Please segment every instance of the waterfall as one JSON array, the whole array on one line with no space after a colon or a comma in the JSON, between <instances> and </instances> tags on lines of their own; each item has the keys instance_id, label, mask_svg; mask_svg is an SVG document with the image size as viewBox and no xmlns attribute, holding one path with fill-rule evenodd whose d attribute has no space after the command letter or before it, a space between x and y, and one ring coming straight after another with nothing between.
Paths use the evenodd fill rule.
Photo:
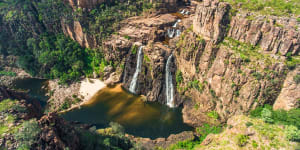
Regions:
<instances>
[{"instance_id":1,"label":"waterfall","mask_svg":"<svg viewBox=\"0 0 300 150\"><path fill-rule=\"evenodd\" d=\"M175 33L175 29L168 29L167 32L169 38L173 38L173 37Z\"/></svg>"},{"instance_id":2,"label":"waterfall","mask_svg":"<svg viewBox=\"0 0 300 150\"><path fill-rule=\"evenodd\" d=\"M171 60L173 56L172 54L168 57L166 65L166 89L167 105L170 107L174 107L174 89L172 79L172 75L170 71L170 66Z\"/></svg>"},{"instance_id":3,"label":"waterfall","mask_svg":"<svg viewBox=\"0 0 300 150\"><path fill-rule=\"evenodd\" d=\"M141 72L142 63L143 57L143 51L142 53L143 46L140 46L138 50L137 58L137 62L136 69L134 75L130 84L129 91L133 93L135 93L136 86L139 72Z\"/></svg>"},{"instance_id":4,"label":"waterfall","mask_svg":"<svg viewBox=\"0 0 300 150\"><path fill-rule=\"evenodd\" d=\"M182 21L179 19L178 19L172 27L175 28L176 28L178 23Z\"/></svg>"},{"instance_id":5,"label":"waterfall","mask_svg":"<svg viewBox=\"0 0 300 150\"><path fill-rule=\"evenodd\" d=\"M176 36L175 34L176 37L180 36L181 32L178 28L176 31Z\"/></svg>"},{"instance_id":6,"label":"waterfall","mask_svg":"<svg viewBox=\"0 0 300 150\"><path fill-rule=\"evenodd\" d=\"M186 13L185 12L184 8L180 13L182 14Z\"/></svg>"}]
</instances>

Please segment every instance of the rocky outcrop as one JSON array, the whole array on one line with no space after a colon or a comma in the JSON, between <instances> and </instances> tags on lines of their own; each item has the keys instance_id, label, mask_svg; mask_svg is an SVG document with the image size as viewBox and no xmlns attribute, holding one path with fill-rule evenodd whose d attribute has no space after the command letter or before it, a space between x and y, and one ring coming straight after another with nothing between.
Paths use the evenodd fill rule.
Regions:
<instances>
[{"instance_id":1,"label":"rocky outcrop","mask_svg":"<svg viewBox=\"0 0 300 150\"><path fill-rule=\"evenodd\" d=\"M213 1L209 1L207 0L202 3L198 5L196 11L194 20L193 25L194 32L200 35L207 40L212 40L216 43L222 40L225 35L241 42L249 43L255 46L260 46L263 51L270 51L274 54L286 55L289 51L294 55L298 54L300 50L300 44L299 22L297 22L295 18L285 18L260 16L256 16L253 14L248 14L242 13L232 16L234 14L230 14L230 8L229 4L223 2Z\"/></svg>"},{"instance_id":2,"label":"rocky outcrop","mask_svg":"<svg viewBox=\"0 0 300 150\"><path fill-rule=\"evenodd\" d=\"M110 2L113 0L65 0L68 4L69 2L69 4L75 11L78 8L87 9L91 9L95 8L100 4L106 2Z\"/></svg>"},{"instance_id":3,"label":"rocky outcrop","mask_svg":"<svg viewBox=\"0 0 300 150\"><path fill-rule=\"evenodd\" d=\"M235 50L234 46L229 41L228 45L214 46L211 41L205 41L202 39L191 41L184 40L196 36L192 33L183 33L185 37L178 42L180 47L175 51L177 71L181 71L183 79L182 83L177 83L177 90L183 94L191 98L191 102L185 102L183 112L184 120L192 125L197 126L201 124L201 121L208 112L212 111L216 111L219 113L221 121L225 121L229 117L235 114L239 114L246 113L260 104L267 103L274 103L275 100L280 91L285 75L286 66L279 60L275 61L272 57L260 58L264 55L252 56L250 55L246 63L239 52ZM264 61L272 61L273 63L269 64Z\"/></svg>"},{"instance_id":4,"label":"rocky outcrop","mask_svg":"<svg viewBox=\"0 0 300 150\"><path fill-rule=\"evenodd\" d=\"M298 23L293 19L270 17L268 19L257 16L256 19L251 19L248 14L239 13L233 17L228 3L208 0L198 4L195 14L192 18L183 19L184 25L188 26L188 20L193 20L193 33L189 29L182 34L180 38L176 38L171 42L171 46L176 45L175 59L177 70L182 77L181 81L177 82L177 91L182 94L184 99L183 117L185 122L194 126L199 126L205 122L212 123L211 118L207 117L207 113L211 111L218 112L221 121L225 121L231 116L246 113L260 105L267 103L273 104L277 98L281 90L281 86L286 76L287 69L285 61L285 57L278 56L278 54L284 56L289 52L293 55L299 54L299 32L295 28ZM296 101L298 92L292 91L298 87L294 84L285 89L294 94L291 95ZM288 93L287 91L282 93Z\"/></svg>"},{"instance_id":5,"label":"rocky outcrop","mask_svg":"<svg viewBox=\"0 0 300 150\"><path fill-rule=\"evenodd\" d=\"M143 149L147 150L151 150L155 147L167 148L168 147L173 144L175 144L179 141L194 140L195 136L194 136L192 131L187 131L177 134L172 134L167 138L159 138L152 140L148 138L142 138L128 137L137 143L140 144Z\"/></svg>"},{"instance_id":6,"label":"rocky outcrop","mask_svg":"<svg viewBox=\"0 0 300 150\"><path fill-rule=\"evenodd\" d=\"M205 39L214 41L214 43L220 42L224 37L226 33L227 24L229 24L229 12L230 8L229 4L222 2L205 0L202 4L201 2L197 7L194 19L193 20L193 31L198 34L201 34Z\"/></svg>"},{"instance_id":7,"label":"rocky outcrop","mask_svg":"<svg viewBox=\"0 0 300 150\"><path fill-rule=\"evenodd\" d=\"M168 47L157 41L161 41L165 39L166 30L176 22L176 16L168 14L153 16L148 18L140 17L135 17L128 19L121 23L122 28L119 31L119 35L114 35L108 40L104 44L104 53L106 61L112 61L117 64L124 67L121 71L120 81L123 82L125 87L128 88L131 80L135 71L136 65L136 54L139 46L144 45L143 51L144 55L142 70L138 78L137 88L136 93L141 94L147 96L149 101L159 101L165 104L165 93L164 95L165 87L164 76L166 61L172 50L168 48ZM173 74L176 72L173 68ZM173 80L175 82L175 75Z\"/></svg>"},{"instance_id":8,"label":"rocky outcrop","mask_svg":"<svg viewBox=\"0 0 300 150\"><path fill-rule=\"evenodd\" d=\"M153 45L149 45L143 49L144 57L143 61L142 70L138 78L137 85L136 93L139 94L145 95L149 101L159 101L162 103L166 103L165 101L166 97L165 90L165 73L166 61L171 52L171 50L160 43L154 43ZM131 56L127 59L125 68L124 69L123 78L124 86L128 88L131 80L135 71L136 61L136 56L135 54L131 54ZM173 69L171 70L172 74L175 74L175 70ZM173 81L175 81L175 76L173 76Z\"/></svg>"},{"instance_id":9,"label":"rocky outcrop","mask_svg":"<svg viewBox=\"0 0 300 150\"><path fill-rule=\"evenodd\" d=\"M293 55L297 55L300 50L300 23L295 20L297 19L291 18L282 18L274 17L256 16L258 17L242 14L238 14L237 16L233 17L230 24L230 28L228 34L228 36L233 38L242 42L249 43L256 46L257 44L264 51L269 51L274 54L285 55L290 51Z\"/></svg>"},{"instance_id":10,"label":"rocky outcrop","mask_svg":"<svg viewBox=\"0 0 300 150\"><path fill-rule=\"evenodd\" d=\"M250 118L242 115L238 115L230 118L227 122L227 126L222 133L218 134L209 134L202 143L201 146L197 146L199 150L224 149L241 149L243 150L252 149L297 149L297 142L292 142L286 139L286 130L287 126L281 126L274 124L269 124L260 119Z\"/></svg>"},{"instance_id":11,"label":"rocky outcrop","mask_svg":"<svg viewBox=\"0 0 300 150\"><path fill-rule=\"evenodd\" d=\"M88 34L83 32L83 29L80 22L78 21L73 21L73 24L67 24L63 19L61 22L62 29L65 35L69 36L72 40L76 41L83 47L92 48L96 47L96 40L92 35L88 35Z\"/></svg>"},{"instance_id":12,"label":"rocky outcrop","mask_svg":"<svg viewBox=\"0 0 300 150\"><path fill-rule=\"evenodd\" d=\"M273 106L273 109L278 110L276 109L280 109L289 110L294 108L298 108L300 104L300 84L295 81L296 75L300 76L300 69L299 67L295 69L295 70L288 73L283 85L283 87L280 93Z\"/></svg>"},{"instance_id":13,"label":"rocky outcrop","mask_svg":"<svg viewBox=\"0 0 300 150\"><path fill-rule=\"evenodd\" d=\"M42 150L59 150L68 148L74 150L80 149L80 143L79 136L76 132L74 128L74 127L71 126L65 121L57 115L53 113L47 115L42 117L38 122L41 127L41 131L38 141L37 139L37 143L32 146L33 149Z\"/></svg>"}]
</instances>

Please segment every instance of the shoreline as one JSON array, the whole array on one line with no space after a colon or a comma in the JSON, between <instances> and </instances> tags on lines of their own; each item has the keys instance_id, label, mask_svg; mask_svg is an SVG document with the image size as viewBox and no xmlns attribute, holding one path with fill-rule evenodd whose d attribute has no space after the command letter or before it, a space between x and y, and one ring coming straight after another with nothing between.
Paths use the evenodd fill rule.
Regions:
<instances>
[{"instance_id":1,"label":"shoreline","mask_svg":"<svg viewBox=\"0 0 300 150\"><path fill-rule=\"evenodd\" d=\"M80 86L78 93L78 95L83 96L82 102L73 105L69 108L58 112L60 115L60 113L64 113L76 108L80 108L80 107L88 102L89 102L96 93L106 87L107 87L107 84L106 84L102 81L99 79L94 79L86 78L81 81Z\"/></svg>"}]
</instances>

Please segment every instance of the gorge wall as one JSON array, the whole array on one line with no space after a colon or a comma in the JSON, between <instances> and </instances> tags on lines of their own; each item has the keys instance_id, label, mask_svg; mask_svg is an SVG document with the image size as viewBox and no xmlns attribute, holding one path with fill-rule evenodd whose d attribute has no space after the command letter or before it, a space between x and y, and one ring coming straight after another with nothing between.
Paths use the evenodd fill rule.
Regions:
<instances>
[{"instance_id":1,"label":"gorge wall","mask_svg":"<svg viewBox=\"0 0 300 150\"><path fill-rule=\"evenodd\" d=\"M137 94L141 94L147 96L147 101L159 101L166 104L165 89L165 67L168 56L173 52L174 56L172 71L174 85L177 85L175 102L177 106L183 104L183 111L184 121L194 126L200 126L202 123L214 121L206 114L213 111L218 113L221 121L225 121L230 117L234 115L246 113L260 105L267 104L274 104L279 94L283 92L282 87L288 73L295 68L299 68L299 64L289 65L288 57L299 55L299 43L300 38L299 29L299 22L294 18L283 18L273 16L265 17L258 15L240 12L236 14L232 13L232 8L228 3L215 1L206 1L198 3L196 11L188 17L183 18L179 26L186 30L180 36L170 40L168 45L164 44L167 28L171 25L175 23L176 17L172 19L166 19L168 14L151 17L146 20L137 17L129 19L119 32L119 35L113 37L107 42L105 55L107 59L122 62L124 69L120 69L120 80L127 89L135 70L136 60L136 55L135 50L132 50L133 45L146 45L144 49L144 60L142 72L139 76L137 88ZM299 94L299 91L295 91L291 99L296 107ZM125 35L132 38L129 40L124 38ZM165 19L167 23L162 23Z\"/></svg>"},{"instance_id":2,"label":"gorge wall","mask_svg":"<svg viewBox=\"0 0 300 150\"><path fill-rule=\"evenodd\" d=\"M232 115L246 113L258 106L266 103L271 104L277 103L276 108L284 108L297 107L299 103L299 84L293 80L294 76L299 74L299 64L293 62L294 57L299 57L300 45L300 25L295 18L290 18L270 16L264 16L253 13L238 12L227 3L223 2L204 0L203 2L193 1L191 6L185 6L181 5L183 1L168 0L164 1L148 1L162 6L159 12L141 16L134 15L122 21L114 28L115 32L106 38L99 38L98 31L103 33L97 25L97 35L89 32L94 20L87 24L90 12L101 3L110 1L100 0L70 0L65 2L72 7L57 7L59 17L52 19L46 16L47 9L38 11L35 3L28 4L29 13L20 21L11 21L1 15L1 32L7 41L21 41L23 45L27 45L26 41L20 39L26 39L37 36L44 32L51 33L63 33L79 43L83 47L91 48L102 54L106 61L112 63L96 74L100 77L113 83L123 83L125 88L128 88L135 71L138 47L144 44L143 53L143 62L141 72L138 76L136 94L146 95L148 101L157 101L166 104L165 68L168 57L173 54L171 69L173 85L176 85L175 92L175 106L183 106L184 121L194 126L198 126L205 122L213 121L206 114L213 111L218 113L221 121L225 121ZM182 21L178 23L178 28L182 31L181 35L172 39L167 38L167 32L179 18ZM189 15L173 14L174 10L168 10L165 6L170 6L178 12L185 10L190 11ZM80 8L84 8L85 16L75 11ZM29 31L20 38L20 31ZM286 103L284 99L287 95L290 102ZM38 14L45 18L41 21Z\"/></svg>"}]
</instances>

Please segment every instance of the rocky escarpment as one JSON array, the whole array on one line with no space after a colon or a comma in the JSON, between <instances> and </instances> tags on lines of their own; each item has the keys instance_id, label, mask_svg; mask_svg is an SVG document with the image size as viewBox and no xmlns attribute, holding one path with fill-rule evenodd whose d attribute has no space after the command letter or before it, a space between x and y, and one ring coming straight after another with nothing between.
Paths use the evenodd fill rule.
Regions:
<instances>
[{"instance_id":1,"label":"rocky escarpment","mask_svg":"<svg viewBox=\"0 0 300 150\"><path fill-rule=\"evenodd\" d=\"M146 45L143 49L144 56L143 61L142 70L138 77L136 94L146 95L149 101L159 101L166 104L165 89L165 67L168 56L172 53L175 55L171 71L173 75L173 82L177 84L175 95L176 95L175 102L178 107L183 101L184 109L183 107L184 121L194 126L198 126L205 122L215 122L206 115L212 111L216 111L219 115L221 121L226 121L231 115L246 113L260 105L267 103L273 104L281 91L281 87L289 70L297 66L287 66L287 61L285 55L298 55L299 51L299 33L294 26L298 24L293 18L289 19L274 17L263 18L249 14L240 13L236 14L232 13L232 9L229 4L223 2L213 1L205 1L198 4L195 14L182 18L181 29L187 29L180 36L168 41L168 47L161 42L165 40L166 31L175 21L177 17L166 14L152 17L145 19L137 17L131 18L123 22L123 26L117 35L113 35L105 44L104 49L105 58L110 61L119 62L119 71L120 80L128 89L134 73L136 65L137 49L140 45ZM250 18L255 16L255 20Z\"/></svg>"},{"instance_id":2,"label":"rocky escarpment","mask_svg":"<svg viewBox=\"0 0 300 150\"><path fill-rule=\"evenodd\" d=\"M185 17L167 14L156 14L145 17L132 17L120 23L120 30L103 43L102 47L105 58L108 62L114 62L115 67L105 69L104 81L110 77L109 73L114 72L114 76L128 88L136 68L138 47L144 44L142 70L138 77L136 93L147 96L147 101L159 101L166 104L165 87L165 67L168 56L174 54L171 67L173 82L176 86L175 99L176 106L183 104L184 121L194 126L198 126L205 122L213 122L206 114L212 111L218 112L221 121L225 121L231 116L246 113L260 105L267 103L273 104L279 95L284 81L289 70L295 68L298 64L289 65L287 57L299 55L299 23L293 18L276 17L272 16L265 17L256 14L240 12L236 13L228 3L216 1L205 1L203 2L195 2L197 6L195 13ZM183 19L178 25L180 29L186 29L180 36L170 40L166 38L166 32L179 18ZM81 31L81 44L85 43L85 36Z\"/></svg>"},{"instance_id":3,"label":"rocky escarpment","mask_svg":"<svg viewBox=\"0 0 300 150\"><path fill-rule=\"evenodd\" d=\"M280 126L272 124L265 123L262 119L250 118L242 115L238 115L228 119L227 123L228 127L224 129L223 133L217 134L212 134L208 135L204 141L198 146L194 149L208 150L213 149L264 149L297 149L297 143L289 141L286 138L287 134L286 129L289 127Z\"/></svg>"},{"instance_id":4,"label":"rocky escarpment","mask_svg":"<svg viewBox=\"0 0 300 150\"><path fill-rule=\"evenodd\" d=\"M125 87L128 88L131 80L135 71L137 58L137 52L139 46L144 45L143 52L143 61L142 70L138 78L136 93L141 94L147 96L149 101L160 101L164 103L165 96L164 92L165 84L164 76L166 61L168 57L171 53L171 49L159 42L165 39L165 31L176 22L176 17L169 14L164 14L166 15L161 15L147 18L139 17L131 18L123 22L124 27L120 29L119 33L118 35L114 35L106 42L104 48L105 52L104 53L106 60L110 61L119 62L120 66L124 67L124 70L120 67L121 71L119 73L120 77L120 81L123 82ZM124 38L128 36L129 38ZM172 71L175 73L175 70Z\"/></svg>"},{"instance_id":5,"label":"rocky escarpment","mask_svg":"<svg viewBox=\"0 0 300 150\"><path fill-rule=\"evenodd\" d=\"M299 76L300 74L300 69L299 67L295 69L295 70L288 73L283 85L282 89L273 106L273 109L280 109L289 110L295 108L299 108L300 102L300 91L299 93L300 86L299 81L296 81L297 75Z\"/></svg>"},{"instance_id":6,"label":"rocky escarpment","mask_svg":"<svg viewBox=\"0 0 300 150\"><path fill-rule=\"evenodd\" d=\"M298 55L299 51L299 32L296 28L298 24L294 18L288 19L272 17L251 16L256 18L251 20L248 14L246 15L242 13L232 16L229 4L223 2L213 1L206 1L198 4L193 24L193 32L187 31L177 40L176 59L177 70L184 80L177 83L177 90L186 96L191 97L192 101L185 101L183 110L185 122L198 126L201 121L207 119L207 113L211 111L216 111L219 113L221 120L225 120L231 115L246 113L257 106L266 103L273 104L281 91L281 87L288 71L288 67L284 55ZM299 92L296 92L292 97L296 98Z\"/></svg>"},{"instance_id":7,"label":"rocky escarpment","mask_svg":"<svg viewBox=\"0 0 300 150\"><path fill-rule=\"evenodd\" d=\"M133 147L129 139L115 135L100 135L89 129L90 125L81 125L74 123L67 122L55 113L49 113L45 116L39 107L37 107L38 103L36 104L29 100L28 96L24 93L11 90L4 87L0 87L0 125L1 129L0 134L0 149L7 149L9 150L26 148L26 149L49 150L53 150L70 149L74 150L81 149L112 149L116 148L123 149L129 149ZM105 140L110 142L110 145L106 145Z\"/></svg>"}]
</instances>

